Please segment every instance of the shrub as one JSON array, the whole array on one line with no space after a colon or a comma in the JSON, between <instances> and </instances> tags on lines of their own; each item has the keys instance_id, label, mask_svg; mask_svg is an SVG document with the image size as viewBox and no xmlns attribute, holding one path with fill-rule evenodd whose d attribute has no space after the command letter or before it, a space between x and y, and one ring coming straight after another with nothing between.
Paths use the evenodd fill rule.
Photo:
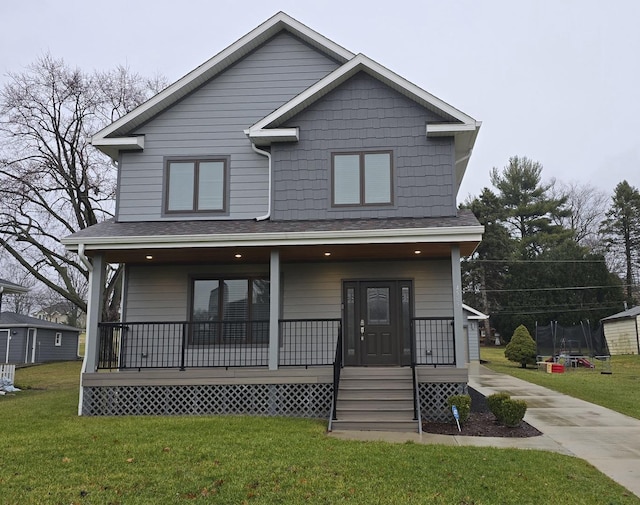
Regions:
<instances>
[{"instance_id":1,"label":"shrub","mask_svg":"<svg viewBox=\"0 0 640 505\"><path fill-rule=\"evenodd\" d=\"M527 406L526 402L522 400L508 399L503 402L501 409L502 418L501 422L508 427L518 427L523 419L526 412Z\"/></svg>"},{"instance_id":2,"label":"shrub","mask_svg":"<svg viewBox=\"0 0 640 505\"><path fill-rule=\"evenodd\" d=\"M486 398L489 409L494 416L501 422L502 403L505 401L510 399L510 395L505 392L501 392L490 395Z\"/></svg>"},{"instance_id":3,"label":"shrub","mask_svg":"<svg viewBox=\"0 0 640 505\"><path fill-rule=\"evenodd\" d=\"M461 395L454 395L450 396L447 400L447 405L451 411L451 407L455 405L458 411L459 415L459 421L462 425L467 421L470 415L471 409L471 399L470 395L465 394Z\"/></svg>"},{"instance_id":4,"label":"shrub","mask_svg":"<svg viewBox=\"0 0 640 505\"><path fill-rule=\"evenodd\" d=\"M504 354L508 360L520 363L522 368L526 368L527 364L536 364L536 344L526 327L524 325L520 325L515 331L505 349Z\"/></svg>"},{"instance_id":5,"label":"shrub","mask_svg":"<svg viewBox=\"0 0 640 505\"><path fill-rule=\"evenodd\" d=\"M527 406L526 401L511 399L510 394L502 392L491 395L487 398L488 405L490 410L496 418L498 422L508 427L515 427L519 426L526 412Z\"/></svg>"}]
</instances>

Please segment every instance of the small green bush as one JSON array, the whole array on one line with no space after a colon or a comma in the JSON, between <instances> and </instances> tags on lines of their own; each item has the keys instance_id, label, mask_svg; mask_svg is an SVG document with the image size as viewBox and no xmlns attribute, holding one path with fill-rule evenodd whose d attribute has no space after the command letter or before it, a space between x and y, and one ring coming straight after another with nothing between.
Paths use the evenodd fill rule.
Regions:
<instances>
[{"instance_id":1,"label":"small green bush","mask_svg":"<svg viewBox=\"0 0 640 505\"><path fill-rule=\"evenodd\" d=\"M490 395L491 396L486 397L489 409L494 416L500 421L502 404L505 400L510 400L510 395L505 392L501 392Z\"/></svg>"},{"instance_id":2,"label":"small green bush","mask_svg":"<svg viewBox=\"0 0 640 505\"><path fill-rule=\"evenodd\" d=\"M508 427L518 427L523 419L526 412L527 406L526 402L522 400L509 399L503 402L501 410L502 418L501 422Z\"/></svg>"},{"instance_id":3,"label":"small green bush","mask_svg":"<svg viewBox=\"0 0 640 505\"><path fill-rule=\"evenodd\" d=\"M447 405L450 411L453 405L455 405L458 411L459 415L459 421L462 425L467 421L470 415L471 409L471 399L470 395L464 394L462 395L454 395L450 396L447 400Z\"/></svg>"},{"instance_id":4,"label":"small green bush","mask_svg":"<svg viewBox=\"0 0 640 505\"><path fill-rule=\"evenodd\" d=\"M512 399L508 393L502 392L488 396L487 400L490 410L496 418L498 422L508 427L518 427L523 419L526 412L527 406L525 401Z\"/></svg>"}]
</instances>

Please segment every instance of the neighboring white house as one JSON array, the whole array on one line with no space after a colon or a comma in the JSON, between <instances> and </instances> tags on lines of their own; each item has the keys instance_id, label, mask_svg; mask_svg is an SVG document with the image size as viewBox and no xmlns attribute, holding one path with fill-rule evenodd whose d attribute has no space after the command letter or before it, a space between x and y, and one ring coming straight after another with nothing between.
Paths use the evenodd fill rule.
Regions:
<instances>
[{"instance_id":1,"label":"neighboring white house","mask_svg":"<svg viewBox=\"0 0 640 505\"><path fill-rule=\"evenodd\" d=\"M640 305L602 319L604 333L610 353L611 355L632 354L640 354Z\"/></svg>"}]
</instances>

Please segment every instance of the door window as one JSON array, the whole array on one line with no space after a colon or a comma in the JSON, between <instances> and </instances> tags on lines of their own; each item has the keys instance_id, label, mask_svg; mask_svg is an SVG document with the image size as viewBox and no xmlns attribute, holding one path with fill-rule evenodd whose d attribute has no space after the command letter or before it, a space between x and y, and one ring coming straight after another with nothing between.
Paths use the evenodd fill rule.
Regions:
<instances>
[{"instance_id":1,"label":"door window","mask_svg":"<svg viewBox=\"0 0 640 505\"><path fill-rule=\"evenodd\" d=\"M389 288L385 287L369 287L367 290L367 324L372 325L390 325L390 320L389 293Z\"/></svg>"}]
</instances>

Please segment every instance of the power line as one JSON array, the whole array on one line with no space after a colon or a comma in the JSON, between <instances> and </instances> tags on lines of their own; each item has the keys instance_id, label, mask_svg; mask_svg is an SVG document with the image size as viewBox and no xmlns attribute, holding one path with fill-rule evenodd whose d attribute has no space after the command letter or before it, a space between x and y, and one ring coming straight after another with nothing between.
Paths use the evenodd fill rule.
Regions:
<instances>
[{"instance_id":1,"label":"power line","mask_svg":"<svg viewBox=\"0 0 640 505\"><path fill-rule=\"evenodd\" d=\"M546 288L524 288L502 289L498 289L480 290L480 292L492 293L509 292L519 292L523 291L527 292L540 291L561 291L576 290L599 289L616 289L623 288L630 285L620 284L618 285L582 286L558 287L554 288L550 287ZM471 291L466 293L479 293Z\"/></svg>"},{"instance_id":2,"label":"power line","mask_svg":"<svg viewBox=\"0 0 640 505\"><path fill-rule=\"evenodd\" d=\"M469 263L605 263L605 259L591 260L584 259L564 260L557 260L535 259L528 260L508 259L472 259L465 260Z\"/></svg>"}]
</instances>

